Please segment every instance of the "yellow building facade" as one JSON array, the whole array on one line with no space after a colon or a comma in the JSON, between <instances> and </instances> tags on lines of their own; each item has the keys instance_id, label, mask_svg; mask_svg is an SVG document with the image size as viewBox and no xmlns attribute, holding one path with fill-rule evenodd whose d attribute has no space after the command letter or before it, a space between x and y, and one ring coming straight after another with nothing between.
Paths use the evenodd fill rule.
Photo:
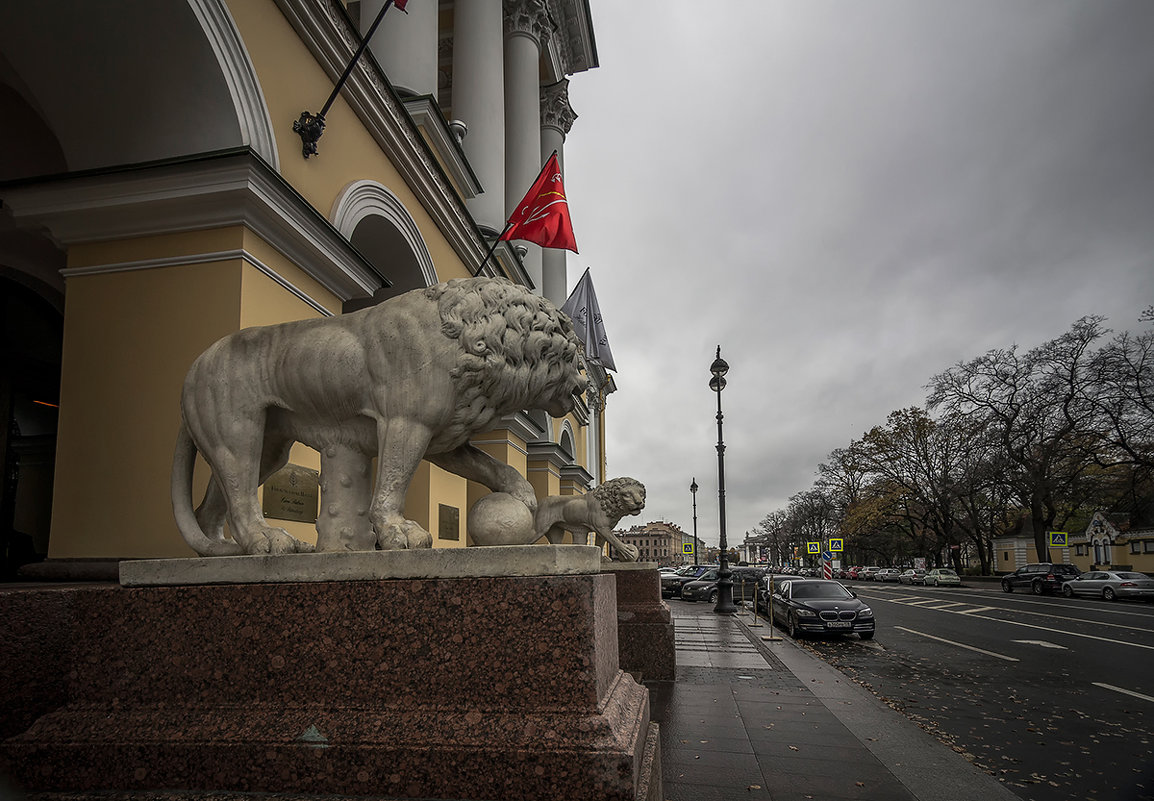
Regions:
<instances>
[{"instance_id":1,"label":"yellow building facade","mask_svg":"<svg viewBox=\"0 0 1154 801\"><path fill-rule=\"evenodd\" d=\"M173 523L168 488L183 378L192 360L215 340L245 327L341 314L416 288L473 274L548 154L562 147L575 117L564 93L568 77L598 66L588 5L578 0L409 0L406 14L391 8L327 112L323 134L310 156L293 125L304 111L319 112L384 4L306 0L64 0L63 4L4 4L0 9L0 103L13 138L0 153L0 275L5 325L0 397L5 481L0 512L6 578L23 562L192 555ZM583 493L604 479L605 398L615 386L603 369L590 366L591 389L564 420L522 412L473 442L526 476L540 495ZM423 462L408 491L406 514L433 533L435 547L465 547L468 507L489 490ZM504 242L480 272L508 278L562 305L566 286L564 253ZM315 471L318 455L298 444L289 462ZM316 541L312 523L277 520L299 539ZM200 464L196 490L203 491L208 471Z\"/></svg>"}]
</instances>

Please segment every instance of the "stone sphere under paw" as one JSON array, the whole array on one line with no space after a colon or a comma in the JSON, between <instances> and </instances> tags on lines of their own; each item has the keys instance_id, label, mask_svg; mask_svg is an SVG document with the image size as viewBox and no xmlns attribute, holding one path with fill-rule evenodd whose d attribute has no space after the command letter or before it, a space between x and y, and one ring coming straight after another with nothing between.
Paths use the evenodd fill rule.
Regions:
<instances>
[{"instance_id":1,"label":"stone sphere under paw","mask_svg":"<svg viewBox=\"0 0 1154 801\"><path fill-rule=\"evenodd\" d=\"M469 512L467 532L477 546L528 545L537 539L534 529L534 518L528 507L508 493L493 493L478 500Z\"/></svg>"}]
</instances>

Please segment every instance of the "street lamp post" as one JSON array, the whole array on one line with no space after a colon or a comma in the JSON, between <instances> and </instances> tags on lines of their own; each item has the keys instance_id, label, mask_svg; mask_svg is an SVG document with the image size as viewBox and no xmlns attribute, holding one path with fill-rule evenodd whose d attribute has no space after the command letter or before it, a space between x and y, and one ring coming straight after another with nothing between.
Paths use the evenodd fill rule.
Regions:
<instances>
[{"instance_id":1,"label":"street lamp post","mask_svg":"<svg viewBox=\"0 0 1154 801\"><path fill-rule=\"evenodd\" d=\"M717 409L718 441L717 445L718 459L719 504L719 547L718 596L714 612L720 614L734 614L737 610L733 598L733 587L728 564L726 533L724 464L723 417L721 402L721 393L726 385L725 376L730 366L720 357L720 346L718 346L716 357L710 368L712 375L709 385L717 394Z\"/></svg>"},{"instance_id":2,"label":"street lamp post","mask_svg":"<svg viewBox=\"0 0 1154 801\"><path fill-rule=\"evenodd\" d=\"M698 565L698 549L697 526L696 501L696 493L699 488L694 477L689 488L692 494L693 502L693 543L694 565Z\"/></svg>"}]
</instances>

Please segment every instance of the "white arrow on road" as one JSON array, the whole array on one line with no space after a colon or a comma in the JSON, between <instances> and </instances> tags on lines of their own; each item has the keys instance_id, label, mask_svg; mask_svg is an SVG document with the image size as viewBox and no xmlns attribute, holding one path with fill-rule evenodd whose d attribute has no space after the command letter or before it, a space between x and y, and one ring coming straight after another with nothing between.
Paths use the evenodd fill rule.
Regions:
<instances>
[{"instance_id":1,"label":"white arrow on road","mask_svg":"<svg viewBox=\"0 0 1154 801\"><path fill-rule=\"evenodd\" d=\"M1068 650L1067 646L1064 646L1046 641L1034 640L1014 640L1013 642L1021 644L1035 645L1040 647L1053 649Z\"/></svg>"}]
</instances>

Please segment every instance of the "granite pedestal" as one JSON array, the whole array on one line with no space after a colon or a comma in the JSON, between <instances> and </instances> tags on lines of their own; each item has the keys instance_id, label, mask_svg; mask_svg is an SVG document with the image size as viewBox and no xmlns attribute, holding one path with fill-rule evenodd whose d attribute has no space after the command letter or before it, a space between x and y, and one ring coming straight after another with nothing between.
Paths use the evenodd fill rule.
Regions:
<instances>
[{"instance_id":1,"label":"granite pedestal","mask_svg":"<svg viewBox=\"0 0 1154 801\"><path fill-rule=\"evenodd\" d=\"M669 606L661 597L660 578L656 564L648 562L634 563L614 563L603 567L605 572L616 577L617 597L618 649L620 667L644 681L671 681L675 679L676 666L674 630Z\"/></svg>"},{"instance_id":2,"label":"granite pedestal","mask_svg":"<svg viewBox=\"0 0 1154 801\"><path fill-rule=\"evenodd\" d=\"M31 792L248 792L442 799L658 799L660 791L656 726L650 723L647 691L618 667L616 582L593 561L583 574L434 578L367 578L360 580L54 590L66 595L75 635L60 665L45 665L65 673L67 702L0 744L0 772ZM264 557L264 572L275 572L277 557Z\"/></svg>"}]
</instances>

